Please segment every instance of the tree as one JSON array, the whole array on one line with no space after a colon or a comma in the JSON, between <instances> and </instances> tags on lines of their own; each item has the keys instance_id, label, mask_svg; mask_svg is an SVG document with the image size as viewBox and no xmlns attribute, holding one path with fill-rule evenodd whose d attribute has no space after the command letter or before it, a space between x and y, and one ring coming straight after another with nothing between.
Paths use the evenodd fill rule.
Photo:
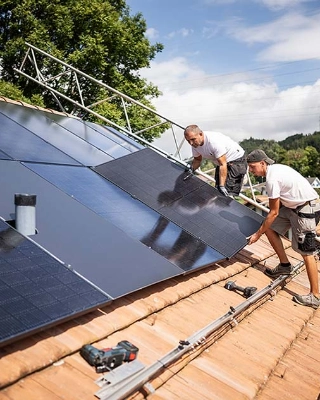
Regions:
<instances>
[{"instance_id":1,"label":"tree","mask_svg":"<svg viewBox=\"0 0 320 400\"><path fill-rule=\"evenodd\" d=\"M0 67L1 79L19 86L24 96L29 98L36 94L43 94L45 105L51 108L55 108L56 104L50 93L43 93L40 85L31 81L26 84L25 79L15 72L13 68L19 67L26 50L25 41L57 58L135 99L153 109L150 99L162 95L157 87L151 83L147 83L139 74L139 69L149 66L152 59L163 49L163 45L159 43L151 45L145 34L147 27L141 13L131 16L129 8L124 0L50 0L3 0L0 9ZM82 88L82 96L87 104L93 103L101 98L101 88L92 84ZM61 72L61 66L53 65L43 57L37 64L40 69L45 68L48 76L54 76ZM141 116L132 108L133 119L132 128L142 125ZM114 107L102 107L106 118L112 119L113 108L117 108L117 104L114 100ZM160 135L167 127L163 126L147 135L149 140ZM149 118L153 118L152 125L159 121L156 116ZM72 107L64 104L69 112Z\"/></svg>"},{"instance_id":2,"label":"tree","mask_svg":"<svg viewBox=\"0 0 320 400\"><path fill-rule=\"evenodd\" d=\"M44 105L42 97L38 95L33 95L30 99L26 97L23 95L21 90L19 89L14 85L8 82L0 81L0 96L2 96L13 99L23 101L23 102L42 107L44 107Z\"/></svg>"}]
</instances>

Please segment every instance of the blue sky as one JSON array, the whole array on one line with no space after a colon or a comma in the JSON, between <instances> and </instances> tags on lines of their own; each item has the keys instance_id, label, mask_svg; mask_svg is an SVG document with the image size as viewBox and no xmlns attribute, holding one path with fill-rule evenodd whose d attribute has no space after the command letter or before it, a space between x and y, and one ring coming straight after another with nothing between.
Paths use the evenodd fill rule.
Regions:
<instances>
[{"instance_id":1,"label":"blue sky","mask_svg":"<svg viewBox=\"0 0 320 400\"><path fill-rule=\"evenodd\" d=\"M151 63L151 67L141 71L141 75L156 84L164 94L153 102L159 113L184 126L195 123L205 130L221 131L238 141L249 137L279 140L296 133L312 133L320 127L320 0L126 0L132 14L141 12L147 23L147 36L151 43L159 42L164 44L164 49ZM172 145L167 135L155 143L169 152Z\"/></svg>"}]
</instances>

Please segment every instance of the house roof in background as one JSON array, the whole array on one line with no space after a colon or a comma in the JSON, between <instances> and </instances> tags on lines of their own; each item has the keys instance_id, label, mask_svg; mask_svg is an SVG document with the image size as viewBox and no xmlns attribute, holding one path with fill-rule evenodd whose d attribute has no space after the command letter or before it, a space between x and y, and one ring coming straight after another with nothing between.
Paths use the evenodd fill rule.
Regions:
<instances>
[{"instance_id":1,"label":"house roof in background","mask_svg":"<svg viewBox=\"0 0 320 400\"><path fill-rule=\"evenodd\" d=\"M263 272L266 267L274 267L279 261L264 235L255 245L245 247L229 260L222 261L185 275L179 275L116 299L109 305L42 331L1 348L0 400L85 399L95 399L95 394L99 389L95 381L100 375L80 355L79 351L84 344L92 343L97 348L112 347L122 340L128 340L139 348L138 359L147 367L153 364L192 335L246 301L240 292L230 291L224 288L225 283L231 280L241 287L254 286L258 292L270 285L270 280ZM296 275L255 303L251 304L231 322L196 345L180 358L160 371L148 381L151 385L126 397L134 399L149 398L154 400L181 399L256 399L263 400L299 398L308 400L316 399L320 392L320 375L318 364L320 353L320 311L297 305L291 299L294 293L308 293L308 280L304 266L300 267ZM283 239L291 262L295 265L301 265L301 256L292 250L289 241Z\"/></svg>"}]
</instances>

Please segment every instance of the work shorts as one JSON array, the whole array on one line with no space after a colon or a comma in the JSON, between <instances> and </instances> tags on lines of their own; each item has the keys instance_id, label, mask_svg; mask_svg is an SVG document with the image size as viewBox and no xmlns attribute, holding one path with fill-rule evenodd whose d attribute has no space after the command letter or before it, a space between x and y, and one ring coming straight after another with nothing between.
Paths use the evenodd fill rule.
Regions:
<instances>
[{"instance_id":1,"label":"work shorts","mask_svg":"<svg viewBox=\"0 0 320 400\"><path fill-rule=\"evenodd\" d=\"M244 178L247 171L247 163L245 157L232 161L227 164L227 177L226 181L225 186L229 194L233 196L238 196L241 191ZM216 167L215 176L216 186L220 186L219 170L219 166Z\"/></svg>"},{"instance_id":2,"label":"work shorts","mask_svg":"<svg viewBox=\"0 0 320 400\"><path fill-rule=\"evenodd\" d=\"M292 230L292 248L300 254L303 255L311 255L315 253L316 249L316 227L320 217L320 202L310 201L301 206L296 209L292 209L282 206L279 211L279 214L273 223L270 228L282 235L285 235L291 227Z\"/></svg>"}]
</instances>

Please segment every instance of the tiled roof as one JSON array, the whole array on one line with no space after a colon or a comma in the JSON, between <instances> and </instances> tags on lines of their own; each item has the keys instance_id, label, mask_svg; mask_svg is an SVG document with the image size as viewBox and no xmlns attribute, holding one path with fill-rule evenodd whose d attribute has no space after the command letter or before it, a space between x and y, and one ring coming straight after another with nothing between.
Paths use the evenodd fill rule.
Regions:
<instances>
[{"instance_id":1,"label":"tiled roof","mask_svg":"<svg viewBox=\"0 0 320 400\"><path fill-rule=\"evenodd\" d=\"M274 267L279 261L264 235L258 242L243 249L231 259L195 272L159 283L116 300L108 306L41 332L4 347L0 348L0 400L85 400L96 399L95 393L100 389L95 382L101 376L80 355L79 351L84 344L92 343L96 348L113 347L121 340L128 340L139 348L138 358L147 368L178 346L180 340L185 340L200 330L246 301L242 294L224 289L225 282L232 280L242 287L255 286L258 292L270 284L270 280L263 272L266 267ZM320 390L320 313L310 308L300 306L291 301L294 293L307 293L310 287L303 265L296 276L287 280L283 286L262 297L257 303L251 304L232 321L213 333L171 364L163 368L149 379L149 385L128 395L127 399L178 400L216 399L227 400L249 399L268 400L284 399L314 400L319 398ZM292 250L289 241L284 240L290 260L295 265L301 263L301 256Z\"/></svg>"},{"instance_id":2,"label":"tiled roof","mask_svg":"<svg viewBox=\"0 0 320 400\"><path fill-rule=\"evenodd\" d=\"M191 274L166 281L116 300L109 306L10 345L1 349L0 399L20 400L65 399L95 399L94 394L100 389L94 381L101 376L80 355L79 351L82 345L92 342L96 348L113 347L121 340L128 340L139 348L138 359L146 366L151 365L177 346L180 339L184 340L228 312L231 306L235 307L246 300L240 294L223 288L226 281L235 280L240 287L255 286L259 290L270 284L270 279L262 273L265 267L274 267L278 261L266 239L262 238L256 243L243 249L232 259ZM278 291L266 296L256 305L252 305L232 324L221 331L218 336L214 335L166 368L150 380L155 393L149 393L148 398L155 400L166 399L279 399L316 399L320 391L320 372L317 364L320 356L319 311L297 305L291 301L292 293L306 293L308 289L307 275L302 266L301 272ZM301 261L300 256L289 247L290 242L286 241L287 251L294 265ZM140 399L147 395L146 390L132 394L126 398Z\"/></svg>"}]
</instances>

